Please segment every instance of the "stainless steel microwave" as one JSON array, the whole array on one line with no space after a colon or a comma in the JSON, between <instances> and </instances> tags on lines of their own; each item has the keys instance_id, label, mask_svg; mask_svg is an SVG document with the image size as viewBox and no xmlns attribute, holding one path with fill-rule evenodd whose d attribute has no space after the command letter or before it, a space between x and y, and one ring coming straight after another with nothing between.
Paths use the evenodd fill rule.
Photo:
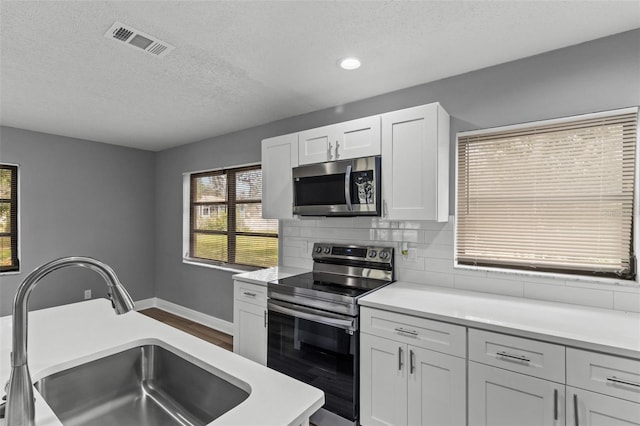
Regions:
<instances>
[{"instance_id":1,"label":"stainless steel microwave","mask_svg":"<svg viewBox=\"0 0 640 426\"><path fill-rule=\"evenodd\" d=\"M294 200L293 213L302 216L380 216L381 210L381 184L380 177L381 157L377 156L367 157L300 166L293 169L293 182Z\"/></svg>"}]
</instances>

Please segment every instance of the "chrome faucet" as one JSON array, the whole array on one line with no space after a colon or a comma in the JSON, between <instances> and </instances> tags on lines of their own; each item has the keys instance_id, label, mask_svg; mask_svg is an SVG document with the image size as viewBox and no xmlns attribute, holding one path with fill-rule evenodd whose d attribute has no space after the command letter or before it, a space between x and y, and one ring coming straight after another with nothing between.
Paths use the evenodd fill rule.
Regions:
<instances>
[{"instance_id":1,"label":"chrome faucet","mask_svg":"<svg viewBox=\"0 0 640 426\"><path fill-rule=\"evenodd\" d=\"M134 304L129 294L120 282L112 268L97 260L86 257L67 257L52 261L37 268L28 275L18 288L14 299L13 314L13 328L11 362L12 369L9 381L7 385L6 420L6 426L35 426L35 414L33 390L33 386L27 363L27 333L28 301L31 291L40 280L53 271L66 267L85 267L98 273L105 281L109 289L109 296L117 314L122 314L134 309Z\"/></svg>"}]
</instances>

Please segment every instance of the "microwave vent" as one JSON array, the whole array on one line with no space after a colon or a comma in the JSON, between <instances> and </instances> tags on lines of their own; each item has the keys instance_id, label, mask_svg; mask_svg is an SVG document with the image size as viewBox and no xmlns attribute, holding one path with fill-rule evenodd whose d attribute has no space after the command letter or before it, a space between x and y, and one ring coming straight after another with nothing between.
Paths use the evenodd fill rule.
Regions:
<instances>
[{"instance_id":1,"label":"microwave vent","mask_svg":"<svg viewBox=\"0 0 640 426\"><path fill-rule=\"evenodd\" d=\"M134 28L116 21L105 34L105 37L125 44L129 46L143 51L153 56L159 57L163 57L172 51L175 47L155 37Z\"/></svg>"}]
</instances>

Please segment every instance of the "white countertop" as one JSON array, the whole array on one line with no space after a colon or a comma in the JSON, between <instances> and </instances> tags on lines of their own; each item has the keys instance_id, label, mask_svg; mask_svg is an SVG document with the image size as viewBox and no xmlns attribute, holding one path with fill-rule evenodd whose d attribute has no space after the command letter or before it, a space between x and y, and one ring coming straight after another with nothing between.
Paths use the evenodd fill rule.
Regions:
<instances>
[{"instance_id":1,"label":"white countertop","mask_svg":"<svg viewBox=\"0 0 640 426\"><path fill-rule=\"evenodd\" d=\"M311 272L307 269L282 266L279 266L233 275L233 279L261 285L265 285L270 281L304 273Z\"/></svg>"},{"instance_id":2,"label":"white countertop","mask_svg":"<svg viewBox=\"0 0 640 426\"><path fill-rule=\"evenodd\" d=\"M359 299L360 305L428 318L466 326L516 335L591 350L605 352L640 359L640 314L552 302L540 301L403 282L396 282Z\"/></svg>"},{"instance_id":3,"label":"white countertop","mask_svg":"<svg viewBox=\"0 0 640 426\"><path fill-rule=\"evenodd\" d=\"M211 423L211 425L289 425L298 424L306 419L324 404L324 396L322 391L293 379L172 327L133 311L123 315L116 315L107 299L97 299L88 301L31 312L29 316L28 343L28 356L29 368L34 382L53 373L142 344L157 344L170 350L173 348L185 358L222 376L250 393L246 400ZM10 374L11 329L12 316L0 317L0 383L4 386ZM62 425L36 390L36 426Z\"/></svg>"}]
</instances>

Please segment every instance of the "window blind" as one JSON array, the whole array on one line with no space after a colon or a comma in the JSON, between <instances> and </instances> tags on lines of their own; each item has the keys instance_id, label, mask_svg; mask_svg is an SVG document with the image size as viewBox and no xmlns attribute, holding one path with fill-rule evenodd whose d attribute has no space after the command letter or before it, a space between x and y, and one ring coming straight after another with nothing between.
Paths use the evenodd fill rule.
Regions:
<instances>
[{"instance_id":1,"label":"window blind","mask_svg":"<svg viewBox=\"0 0 640 426\"><path fill-rule=\"evenodd\" d=\"M13 165L0 164L0 272L19 271L18 245L18 167Z\"/></svg>"},{"instance_id":2,"label":"window blind","mask_svg":"<svg viewBox=\"0 0 640 426\"><path fill-rule=\"evenodd\" d=\"M607 115L584 116L573 119L542 122L495 131L465 133L458 136L456 244L455 257L458 264L531 270L634 279L633 227L637 125L637 109L628 109Z\"/></svg>"},{"instance_id":3,"label":"window blind","mask_svg":"<svg viewBox=\"0 0 640 426\"><path fill-rule=\"evenodd\" d=\"M262 171L259 165L248 167L191 174L190 257L211 261L221 264L256 266L276 266L278 257L278 220L262 219Z\"/></svg>"}]
</instances>

